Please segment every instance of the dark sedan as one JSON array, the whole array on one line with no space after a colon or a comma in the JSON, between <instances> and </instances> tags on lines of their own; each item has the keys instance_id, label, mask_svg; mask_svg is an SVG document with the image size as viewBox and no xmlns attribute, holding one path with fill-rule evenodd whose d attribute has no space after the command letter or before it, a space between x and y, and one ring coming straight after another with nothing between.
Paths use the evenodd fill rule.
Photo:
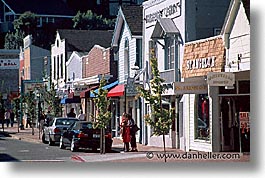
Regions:
<instances>
[{"instance_id":1,"label":"dark sedan","mask_svg":"<svg viewBox=\"0 0 265 178\"><path fill-rule=\"evenodd\" d=\"M65 133L62 134L60 140L60 148L63 149L69 146L71 151L76 151L80 148L90 148L95 151L99 148L100 148L100 129L94 129L93 126L92 122L84 121L77 121L70 126ZM111 133L106 132L105 139L105 147L107 152L110 152L111 150L113 139L112 141Z\"/></svg>"}]
</instances>

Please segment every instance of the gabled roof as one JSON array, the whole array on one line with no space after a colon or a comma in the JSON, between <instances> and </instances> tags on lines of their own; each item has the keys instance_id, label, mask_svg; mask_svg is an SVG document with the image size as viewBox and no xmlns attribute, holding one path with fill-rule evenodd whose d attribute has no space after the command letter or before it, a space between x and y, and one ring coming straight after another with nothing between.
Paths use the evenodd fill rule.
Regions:
<instances>
[{"instance_id":1,"label":"gabled roof","mask_svg":"<svg viewBox=\"0 0 265 178\"><path fill-rule=\"evenodd\" d=\"M121 8L124 15L125 20L129 27L131 31L132 35L142 35L142 29L143 13L142 6L136 5L131 5L129 6L122 6Z\"/></svg>"},{"instance_id":2,"label":"gabled roof","mask_svg":"<svg viewBox=\"0 0 265 178\"><path fill-rule=\"evenodd\" d=\"M65 39L67 44L67 51L68 51L89 52L93 47L96 44L106 48L111 46L112 32L113 31L93 30L68 30L62 29L64 30L58 30L58 32L60 36L61 39Z\"/></svg>"},{"instance_id":3,"label":"gabled roof","mask_svg":"<svg viewBox=\"0 0 265 178\"><path fill-rule=\"evenodd\" d=\"M250 22L250 0L231 0L227 13L225 19L222 29L221 34L225 34L227 30L230 31L232 27L232 23L233 24L240 7L240 4L243 3L243 6L245 10L245 12L249 22Z\"/></svg>"},{"instance_id":4,"label":"gabled roof","mask_svg":"<svg viewBox=\"0 0 265 178\"><path fill-rule=\"evenodd\" d=\"M151 36L152 39L160 39L164 38L165 35L180 34L180 32L178 28L176 26L172 19L168 18L158 18L154 30Z\"/></svg>"},{"instance_id":5,"label":"gabled roof","mask_svg":"<svg viewBox=\"0 0 265 178\"><path fill-rule=\"evenodd\" d=\"M67 6L66 2L65 4L62 0L2 0L2 2L10 8L14 13L18 14L22 14L27 11L30 11L38 15L49 15L68 16L73 16L76 14Z\"/></svg>"},{"instance_id":6,"label":"gabled roof","mask_svg":"<svg viewBox=\"0 0 265 178\"><path fill-rule=\"evenodd\" d=\"M112 46L118 46L119 40L123 29L125 25L127 25L130 31L130 34L133 35L138 36L142 36L142 24L143 18L142 11L142 7L138 5L132 5L130 6L124 6L120 7L117 17L115 25L114 33L112 41Z\"/></svg>"}]
</instances>

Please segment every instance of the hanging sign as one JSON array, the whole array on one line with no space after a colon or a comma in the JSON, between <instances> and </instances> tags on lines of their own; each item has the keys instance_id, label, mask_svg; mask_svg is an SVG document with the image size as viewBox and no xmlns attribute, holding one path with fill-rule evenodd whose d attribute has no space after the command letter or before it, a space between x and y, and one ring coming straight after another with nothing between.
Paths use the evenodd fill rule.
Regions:
<instances>
[{"instance_id":1,"label":"hanging sign","mask_svg":"<svg viewBox=\"0 0 265 178\"><path fill-rule=\"evenodd\" d=\"M19 69L19 59L0 59L0 69Z\"/></svg>"},{"instance_id":2,"label":"hanging sign","mask_svg":"<svg viewBox=\"0 0 265 178\"><path fill-rule=\"evenodd\" d=\"M235 83L235 74L228 72L209 72L207 75L207 84L210 86L233 86Z\"/></svg>"}]
</instances>

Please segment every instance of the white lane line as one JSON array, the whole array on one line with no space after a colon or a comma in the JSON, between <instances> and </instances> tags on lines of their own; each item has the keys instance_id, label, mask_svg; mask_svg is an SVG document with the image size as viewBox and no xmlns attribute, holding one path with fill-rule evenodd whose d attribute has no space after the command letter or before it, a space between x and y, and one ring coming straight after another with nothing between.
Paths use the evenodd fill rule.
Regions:
<instances>
[{"instance_id":1,"label":"white lane line","mask_svg":"<svg viewBox=\"0 0 265 178\"><path fill-rule=\"evenodd\" d=\"M26 162L65 162L65 160L21 160L19 161Z\"/></svg>"},{"instance_id":2,"label":"white lane line","mask_svg":"<svg viewBox=\"0 0 265 178\"><path fill-rule=\"evenodd\" d=\"M29 152L29 150L19 150L17 151L22 153L23 152Z\"/></svg>"}]
</instances>

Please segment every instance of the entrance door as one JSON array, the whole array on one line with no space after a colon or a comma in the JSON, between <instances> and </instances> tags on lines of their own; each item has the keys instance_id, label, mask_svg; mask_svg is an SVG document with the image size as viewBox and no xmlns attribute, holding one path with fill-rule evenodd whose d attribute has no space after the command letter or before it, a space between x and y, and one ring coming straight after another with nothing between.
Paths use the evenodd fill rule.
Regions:
<instances>
[{"instance_id":1,"label":"entrance door","mask_svg":"<svg viewBox=\"0 0 265 178\"><path fill-rule=\"evenodd\" d=\"M221 126L221 147L222 151L239 151L239 128L237 102L235 98L233 97L222 97L220 98L221 100L220 120Z\"/></svg>"}]
</instances>

